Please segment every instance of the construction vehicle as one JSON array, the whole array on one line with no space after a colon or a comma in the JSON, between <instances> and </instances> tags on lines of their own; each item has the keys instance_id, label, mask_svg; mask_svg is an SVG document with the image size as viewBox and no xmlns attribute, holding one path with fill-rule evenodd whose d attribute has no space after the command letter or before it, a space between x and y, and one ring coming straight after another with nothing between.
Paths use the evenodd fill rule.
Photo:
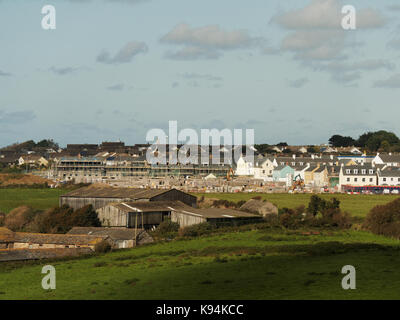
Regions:
<instances>
[{"instance_id":1,"label":"construction vehicle","mask_svg":"<svg viewBox=\"0 0 400 320\"><path fill-rule=\"evenodd\" d=\"M301 192L304 188L304 182L299 173L294 179L291 187L290 189L293 193L296 190L301 190Z\"/></svg>"},{"instance_id":2,"label":"construction vehicle","mask_svg":"<svg viewBox=\"0 0 400 320\"><path fill-rule=\"evenodd\" d=\"M227 181L231 181L234 175L234 172L232 168L230 168L230 169L227 173L226 177Z\"/></svg>"}]
</instances>

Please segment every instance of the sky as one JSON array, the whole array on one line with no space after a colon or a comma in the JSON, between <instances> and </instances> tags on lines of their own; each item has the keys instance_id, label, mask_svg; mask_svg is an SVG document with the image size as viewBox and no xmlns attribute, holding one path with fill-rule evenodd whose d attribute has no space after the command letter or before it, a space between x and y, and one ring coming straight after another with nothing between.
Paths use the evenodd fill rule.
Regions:
<instances>
[{"instance_id":1,"label":"sky","mask_svg":"<svg viewBox=\"0 0 400 320\"><path fill-rule=\"evenodd\" d=\"M179 129L255 129L255 143L273 143L286 142L293 145L325 144L334 133L356 137L367 131L384 129L400 134L399 122L400 74L400 3L395 0L285 0L77 0L0 0L0 146L31 139L38 140L50 138L64 146L68 143L96 143L121 140L127 144L146 143L146 133L153 128L168 129L168 120L177 120ZM356 7L356 30L344 30L341 25L343 4ZM49 4L56 8L56 30L42 29L42 7Z\"/></svg>"}]
</instances>

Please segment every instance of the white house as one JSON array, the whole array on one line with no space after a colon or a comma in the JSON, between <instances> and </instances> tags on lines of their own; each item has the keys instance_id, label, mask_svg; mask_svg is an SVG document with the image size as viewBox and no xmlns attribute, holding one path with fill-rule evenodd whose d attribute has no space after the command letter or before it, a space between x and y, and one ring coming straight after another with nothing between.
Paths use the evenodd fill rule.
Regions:
<instances>
[{"instance_id":1,"label":"white house","mask_svg":"<svg viewBox=\"0 0 400 320\"><path fill-rule=\"evenodd\" d=\"M339 189L344 185L359 186L372 186L377 185L377 168L375 165L367 164L363 164L359 165L347 166L342 166L340 170L339 177Z\"/></svg>"},{"instance_id":2,"label":"white house","mask_svg":"<svg viewBox=\"0 0 400 320\"><path fill-rule=\"evenodd\" d=\"M378 173L378 185L383 186L400 186L400 169L393 169L391 170L387 168L383 170L378 170L377 175Z\"/></svg>"},{"instance_id":3,"label":"white house","mask_svg":"<svg viewBox=\"0 0 400 320\"><path fill-rule=\"evenodd\" d=\"M265 181L272 180L273 173L274 167L275 169L274 164L272 160L267 158L262 158L264 159L257 159L255 163L254 172L254 178L257 179L261 179Z\"/></svg>"},{"instance_id":4,"label":"white house","mask_svg":"<svg viewBox=\"0 0 400 320\"><path fill-rule=\"evenodd\" d=\"M235 175L240 176L254 176L254 157L245 157L242 155L241 155L236 164L236 168Z\"/></svg>"},{"instance_id":5,"label":"white house","mask_svg":"<svg viewBox=\"0 0 400 320\"><path fill-rule=\"evenodd\" d=\"M377 154L373 160L371 161L375 164L383 164L388 166L399 167L400 167L400 154L393 155L392 153L387 154L383 154L377 153Z\"/></svg>"}]
</instances>

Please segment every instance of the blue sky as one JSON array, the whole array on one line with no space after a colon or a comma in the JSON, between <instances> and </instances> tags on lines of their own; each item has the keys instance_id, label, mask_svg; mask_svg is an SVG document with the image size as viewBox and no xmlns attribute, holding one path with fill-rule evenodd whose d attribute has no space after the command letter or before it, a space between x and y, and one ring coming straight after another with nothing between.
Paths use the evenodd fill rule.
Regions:
<instances>
[{"instance_id":1,"label":"blue sky","mask_svg":"<svg viewBox=\"0 0 400 320\"><path fill-rule=\"evenodd\" d=\"M120 139L130 144L144 142L147 130L154 128L168 128L168 120L178 120L178 128L254 128L256 143L275 143L286 141L291 144L311 144L324 143L335 133L357 137L367 130L389 129L399 135L400 57L400 6L397 1L339 0L253 0L249 1L239 0L52 0L0 0L0 146L30 139L52 138L61 144L85 142L94 143ZM340 8L347 3L357 8L357 30L345 31L340 27ZM50 3L56 8L57 30L41 29L41 7Z\"/></svg>"}]
</instances>

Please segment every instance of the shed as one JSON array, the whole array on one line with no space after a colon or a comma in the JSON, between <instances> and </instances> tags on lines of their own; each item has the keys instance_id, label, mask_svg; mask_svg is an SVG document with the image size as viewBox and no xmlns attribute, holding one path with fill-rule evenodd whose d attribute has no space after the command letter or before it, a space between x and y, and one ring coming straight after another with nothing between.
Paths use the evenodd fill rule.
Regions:
<instances>
[{"instance_id":1,"label":"shed","mask_svg":"<svg viewBox=\"0 0 400 320\"><path fill-rule=\"evenodd\" d=\"M227 225L238 225L257 222L263 220L262 216L258 215L231 209L220 209L216 208L202 209L192 209L185 210L179 209L171 212L171 220L178 223L181 227L185 227L196 224L207 222L211 223L211 224L220 226Z\"/></svg>"},{"instance_id":2,"label":"shed","mask_svg":"<svg viewBox=\"0 0 400 320\"><path fill-rule=\"evenodd\" d=\"M64 195L60 196L59 202L60 206L65 204L76 210L85 206L91 204L95 210L103 207L112 202L129 202L141 200L142 201L180 201L191 207L197 207L197 197L176 189L159 189L125 188L101 187L97 187L89 186L72 191Z\"/></svg>"},{"instance_id":3,"label":"shed","mask_svg":"<svg viewBox=\"0 0 400 320\"><path fill-rule=\"evenodd\" d=\"M98 217L104 227L147 228L151 228L151 227L159 224L171 216L171 212L178 209L191 209L193 208L179 201L136 201L132 202L125 202L111 203L97 210Z\"/></svg>"},{"instance_id":4,"label":"shed","mask_svg":"<svg viewBox=\"0 0 400 320\"><path fill-rule=\"evenodd\" d=\"M153 239L145 230L141 229L117 228L95 227L74 227L66 234L81 235L106 236L108 241L112 243L115 248L130 248L135 246L153 242Z\"/></svg>"}]
</instances>

